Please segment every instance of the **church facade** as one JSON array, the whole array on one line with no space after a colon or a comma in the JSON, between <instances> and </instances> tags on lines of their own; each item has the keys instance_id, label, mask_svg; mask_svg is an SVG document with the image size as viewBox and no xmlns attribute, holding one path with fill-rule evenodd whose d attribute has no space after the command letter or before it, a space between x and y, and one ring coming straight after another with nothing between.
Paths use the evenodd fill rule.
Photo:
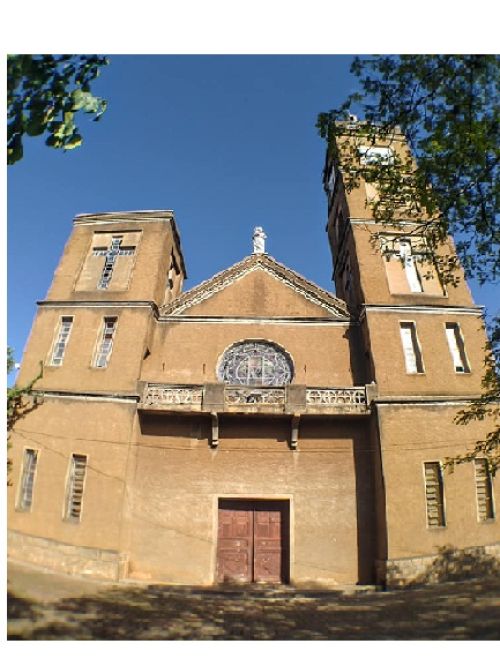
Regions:
<instances>
[{"instance_id":1,"label":"church facade","mask_svg":"<svg viewBox=\"0 0 500 666\"><path fill-rule=\"evenodd\" d=\"M333 256L336 295L322 289L265 253L264 231L255 229L253 253L195 288L182 291L186 271L173 211L142 211L78 215L49 292L39 305L17 383L26 384L44 367L30 406L11 434L12 484L9 488L9 554L14 559L67 572L115 580L128 579L208 586L225 582L333 585L409 582L431 570L442 548L500 558L499 490L483 459L458 466L451 475L443 466L445 459L464 452L493 427L487 421L458 426L453 417L481 392L485 338L481 308L475 305L462 273L455 288L442 284L437 268L419 263L422 240L407 220L403 228L378 228L374 243L369 184L347 193L342 181L342 165L329 156L324 174L329 210L327 230Z\"/></svg>"}]
</instances>

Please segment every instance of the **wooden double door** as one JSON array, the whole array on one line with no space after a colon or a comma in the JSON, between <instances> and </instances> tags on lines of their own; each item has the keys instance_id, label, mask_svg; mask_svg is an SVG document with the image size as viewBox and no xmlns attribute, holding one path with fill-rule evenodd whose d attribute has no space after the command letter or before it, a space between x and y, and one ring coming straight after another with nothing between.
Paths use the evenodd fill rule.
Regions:
<instances>
[{"instance_id":1,"label":"wooden double door","mask_svg":"<svg viewBox=\"0 0 500 666\"><path fill-rule=\"evenodd\" d=\"M249 583L253 582L272 583L289 582L289 501L233 500L220 500L219 502L218 517L217 582L228 582Z\"/></svg>"}]
</instances>

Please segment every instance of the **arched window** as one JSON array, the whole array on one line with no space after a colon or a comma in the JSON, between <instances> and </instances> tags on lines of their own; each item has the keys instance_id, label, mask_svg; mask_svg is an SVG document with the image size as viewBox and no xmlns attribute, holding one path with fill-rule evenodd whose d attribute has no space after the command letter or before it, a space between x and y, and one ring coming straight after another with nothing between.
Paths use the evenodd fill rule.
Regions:
<instances>
[{"instance_id":1,"label":"arched window","mask_svg":"<svg viewBox=\"0 0 500 666\"><path fill-rule=\"evenodd\" d=\"M219 380L229 384L236 384L254 386L282 386L291 382L293 375L293 364L290 357L283 349L272 343L265 341L244 341L231 346L223 355L218 368L218 376Z\"/></svg>"}]
</instances>

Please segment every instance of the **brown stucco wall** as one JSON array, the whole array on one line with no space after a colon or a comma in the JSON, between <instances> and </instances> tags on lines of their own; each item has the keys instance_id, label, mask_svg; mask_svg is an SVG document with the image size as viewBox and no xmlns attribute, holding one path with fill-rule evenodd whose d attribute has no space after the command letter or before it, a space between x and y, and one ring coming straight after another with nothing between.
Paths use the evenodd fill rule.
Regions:
<instances>
[{"instance_id":1,"label":"brown stucco wall","mask_svg":"<svg viewBox=\"0 0 500 666\"><path fill-rule=\"evenodd\" d=\"M456 466L454 472L444 471L444 494L446 527L427 528L425 492L423 464L427 462L438 462L470 450L478 439L482 439L493 426L492 421L474 422L466 426L455 425L452 420L461 406L431 405L414 406L378 405L383 470L386 496L386 510L388 549L388 558L393 559L435 555L439 547L448 546L462 548L492 544L500 541L500 526L497 520L482 523L478 521L474 466L472 462ZM500 507L500 490L497 480L493 480L494 506Z\"/></svg>"},{"instance_id":2,"label":"brown stucco wall","mask_svg":"<svg viewBox=\"0 0 500 666\"><path fill-rule=\"evenodd\" d=\"M445 294L439 295L432 281L422 280L423 292L398 294L391 292L387 273L386 262L380 251L379 243L373 240L374 234L386 231L395 232L394 228L389 228L382 225L368 225L354 224L352 228L352 237L353 241L352 250L358 262L362 297L364 303L404 304L452 306L473 306L472 296L461 269L454 271L459 283L455 286L449 284L444 286ZM454 250L450 239L437 250L438 255L454 254Z\"/></svg>"},{"instance_id":3,"label":"brown stucco wall","mask_svg":"<svg viewBox=\"0 0 500 666\"><path fill-rule=\"evenodd\" d=\"M217 450L210 450L208 443L208 422L190 418L146 416L142 418L137 436L141 444L135 449L132 503L128 516L130 524L130 574L141 578L148 577L177 582L210 584L214 581L217 528L217 501L219 497L285 499L290 501L291 535L291 580L297 582L352 583L358 580L358 532L356 498L356 470L354 449L365 438L355 423L324 424L312 421L302 424L298 451L293 452L288 447L289 423L286 419L244 418L222 418L220 426L220 443Z\"/></svg>"},{"instance_id":4,"label":"brown stucco wall","mask_svg":"<svg viewBox=\"0 0 500 666\"><path fill-rule=\"evenodd\" d=\"M205 316L216 315L233 316L288 317L298 316L307 317L332 317L331 312L319 305L308 300L288 286L262 269L257 268L234 282L223 290L216 293L206 300L187 308L183 314L190 316Z\"/></svg>"},{"instance_id":5,"label":"brown stucco wall","mask_svg":"<svg viewBox=\"0 0 500 666\"><path fill-rule=\"evenodd\" d=\"M149 337L149 330L153 315L149 307L73 307L69 305L65 307L40 307L32 329L23 359L22 368L17 379L19 386L28 383L38 374L40 361L44 363L43 376L36 384L37 390L62 390L88 392L124 391L129 392L135 391L143 357ZM118 318L111 356L107 369L92 367L97 344L102 331L103 318L110 316ZM53 342L58 331L60 316L73 316L73 324L61 366L50 366Z\"/></svg>"},{"instance_id":6,"label":"brown stucco wall","mask_svg":"<svg viewBox=\"0 0 500 666\"><path fill-rule=\"evenodd\" d=\"M76 224L67 243L47 296L48 300L86 300L91 299L95 301L112 300L149 300L161 305L164 301L167 276L172 251L179 258L179 254L174 242L170 222L165 220L142 222L125 219L121 222L92 224ZM127 291L116 291L112 289L99 291L95 289L84 291L76 287L94 238L94 232L105 233L120 233L133 232L140 233L140 240L137 246Z\"/></svg>"},{"instance_id":7,"label":"brown stucco wall","mask_svg":"<svg viewBox=\"0 0 500 666\"><path fill-rule=\"evenodd\" d=\"M484 346L486 341L481 318L473 315L409 312L380 312L368 311L366 318L370 333L371 354L375 368L375 378L381 395L413 396L440 395L458 396L478 395L482 392L481 382L484 371ZM425 373L419 374L408 374L406 370L400 333L400 322L410 322L415 321L417 334L421 349ZM470 373L456 373L453 364L445 333L445 322L456 322L460 324L466 353L471 369Z\"/></svg>"},{"instance_id":8,"label":"brown stucco wall","mask_svg":"<svg viewBox=\"0 0 500 666\"><path fill-rule=\"evenodd\" d=\"M188 322L160 322L156 328L150 356L143 362L141 379L145 381L172 383L204 383L217 381L216 371L219 360L226 348L236 342L249 339L260 339L273 342L283 347L292 357L295 368L294 383L316 386L353 386L353 378L349 338L349 329L347 325L322 326L292 324L228 323L223 321L218 323Z\"/></svg>"},{"instance_id":9,"label":"brown stucco wall","mask_svg":"<svg viewBox=\"0 0 500 666\"><path fill-rule=\"evenodd\" d=\"M120 550L121 519L123 508L127 501L125 482L135 403L126 403L89 401L46 397L43 403L17 422L11 437L12 485L8 487L8 523L11 530L68 544L93 548ZM63 520L67 477L72 453L88 455L81 520L78 524ZM33 448L39 450L31 511L26 512L15 510L24 448Z\"/></svg>"}]
</instances>

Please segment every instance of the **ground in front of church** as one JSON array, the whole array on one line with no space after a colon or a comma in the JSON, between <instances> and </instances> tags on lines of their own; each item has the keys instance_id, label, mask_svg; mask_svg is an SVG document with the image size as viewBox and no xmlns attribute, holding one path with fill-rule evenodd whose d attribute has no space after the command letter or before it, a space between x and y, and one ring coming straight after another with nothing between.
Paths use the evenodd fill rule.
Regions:
<instances>
[{"instance_id":1,"label":"ground in front of church","mask_svg":"<svg viewBox=\"0 0 500 666\"><path fill-rule=\"evenodd\" d=\"M382 591L365 589L357 590L304 590L285 586L266 588L204 588L102 583L38 570L11 562L8 571L8 640L401 640L498 640L500 636L500 580L495 578L441 584L404 590Z\"/></svg>"}]
</instances>

